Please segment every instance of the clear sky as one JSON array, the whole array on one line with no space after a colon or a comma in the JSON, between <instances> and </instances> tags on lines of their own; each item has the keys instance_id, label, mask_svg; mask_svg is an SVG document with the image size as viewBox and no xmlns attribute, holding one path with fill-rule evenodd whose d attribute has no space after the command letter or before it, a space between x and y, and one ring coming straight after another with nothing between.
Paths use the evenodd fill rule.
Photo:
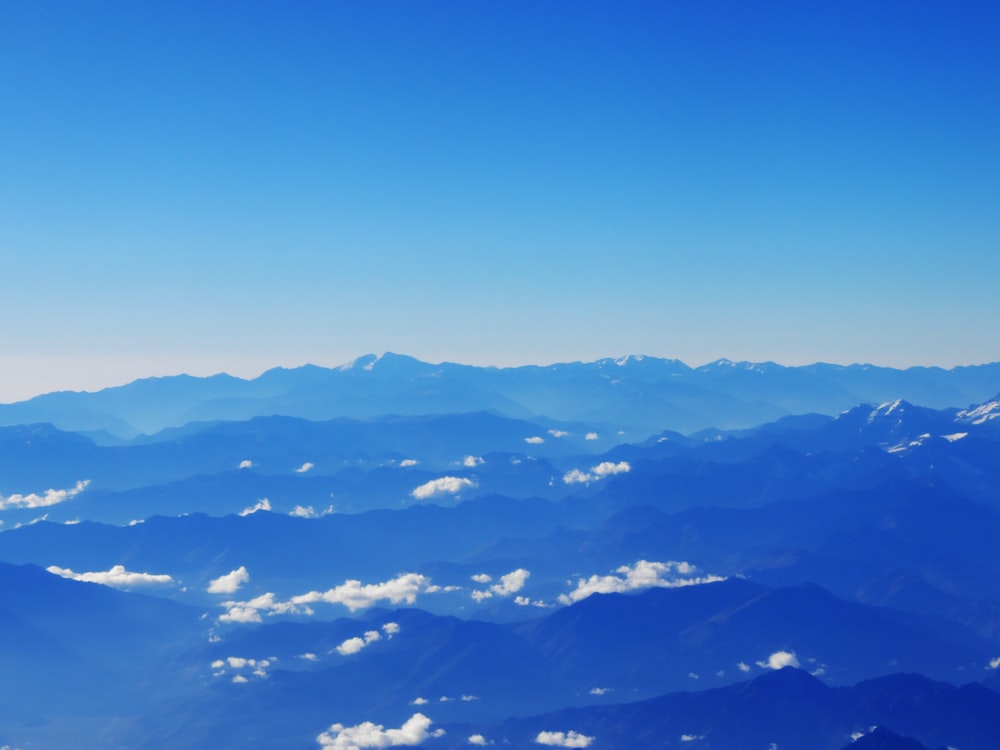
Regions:
<instances>
[{"instance_id":1,"label":"clear sky","mask_svg":"<svg viewBox=\"0 0 1000 750\"><path fill-rule=\"evenodd\" d=\"M59 388L92 389L154 374L229 372L249 377L275 365L337 364L367 352L396 351L425 359L501 365L563 361L638 353L680 358L694 366L721 357L786 363L971 364L1000 359L1000 10L994 2L573 1L134 2L12 0L0 4L0 402Z\"/></svg>"}]
</instances>

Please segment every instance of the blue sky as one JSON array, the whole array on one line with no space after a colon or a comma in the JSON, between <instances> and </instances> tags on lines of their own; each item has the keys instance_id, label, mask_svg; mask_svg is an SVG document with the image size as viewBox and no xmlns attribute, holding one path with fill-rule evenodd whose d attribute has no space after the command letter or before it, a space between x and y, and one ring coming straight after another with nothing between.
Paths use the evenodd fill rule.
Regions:
<instances>
[{"instance_id":1,"label":"blue sky","mask_svg":"<svg viewBox=\"0 0 1000 750\"><path fill-rule=\"evenodd\" d=\"M397 351L427 359L503 365L646 353L700 364L721 357L800 364L814 361L957 365L1000 360L1000 44L1000 13L992 3L892 2L532 2L51 2L11 2L0 5L0 370L0 401L58 388L91 389L153 374L230 372L250 377L273 365L337 364L366 352Z\"/></svg>"}]
</instances>

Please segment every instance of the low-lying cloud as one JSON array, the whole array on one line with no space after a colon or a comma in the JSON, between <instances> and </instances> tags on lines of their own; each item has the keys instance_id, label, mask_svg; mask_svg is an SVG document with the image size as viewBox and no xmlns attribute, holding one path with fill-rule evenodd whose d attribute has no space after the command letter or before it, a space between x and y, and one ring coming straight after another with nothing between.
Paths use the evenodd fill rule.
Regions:
<instances>
[{"instance_id":1,"label":"low-lying cloud","mask_svg":"<svg viewBox=\"0 0 1000 750\"><path fill-rule=\"evenodd\" d=\"M627 461L613 462L602 462L590 468L588 472L581 471L580 469L573 469L563 475L562 480L565 484L571 484L582 483L587 484L601 480L607 477L630 472L632 468Z\"/></svg>"},{"instance_id":2,"label":"low-lying cloud","mask_svg":"<svg viewBox=\"0 0 1000 750\"><path fill-rule=\"evenodd\" d=\"M711 575L697 575L697 568L689 563L673 561L663 562L652 562L641 559L632 566L624 565L615 570L616 575L599 576L595 575L577 580L575 589L569 593L560 596L559 601L564 604L571 604L596 593L622 593L654 587L670 588L709 583L725 580L723 576Z\"/></svg>"},{"instance_id":3,"label":"low-lying cloud","mask_svg":"<svg viewBox=\"0 0 1000 750\"><path fill-rule=\"evenodd\" d=\"M779 670L786 667L791 667L798 668L800 664L794 652L780 650L773 653L766 660L756 661L757 665L763 668L769 668L773 670Z\"/></svg>"},{"instance_id":4,"label":"low-lying cloud","mask_svg":"<svg viewBox=\"0 0 1000 750\"><path fill-rule=\"evenodd\" d=\"M260 511L270 512L272 509L270 502L268 498L262 498L254 505L246 508L239 512L239 516L244 517Z\"/></svg>"},{"instance_id":5,"label":"low-lying cloud","mask_svg":"<svg viewBox=\"0 0 1000 750\"><path fill-rule=\"evenodd\" d=\"M508 597L520 591L531 574L527 569L519 568L502 576L497 583L484 590L474 590L471 595L474 600L478 602L497 596L503 598ZM471 577L475 581L484 583L491 580L490 576L483 574Z\"/></svg>"},{"instance_id":6,"label":"low-lying cloud","mask_svg":"<svg viewBox=\"0 0 1000 750\"><path fill-rule=\"evenodd\" d=\"M424 500L448 494L455 495L466 489L476 488L476 483L470 479L461 477L445 476L425 483L414 489L411 494L416 500Z\"/></svg>"},{"instance_id":7,"label":"low-lying cloud","mask_svg":"<svg viewBox=\"0 0 1000 750\"><path fill-rule=\"evenodd\" d=\"M433 721L419 712L414 714L399 728L385 729L383 725L377 725L371 722L366 722L353 726L348 726L338 723L332 725L317 737L317 741L321 747L333 750L364 750L368 748L382 748L400 746L413 746L421 744L430 738L444 735L444 730L429 731Z\"/></svg>"},{"instance_id":8,"label":"low-lying cloud","mask_svg":"<svg viewBox=\"0 0 1000 750\"><path fill-rule=\"evenodd\" d=\"M550 746L570 748L586 748L593 742L594 737L584 735L573 730L567 732L557 731L543 731L539 732L534 741L535 743Z\"/></svg>"},{"instance_id":9,"label":"low-lying cloud","mask_svg":"<svg viewBox=\"0 0 1000 750\"><path fill-rule=\"evenodd\" d=\"M100 584L115 588L128 589L136 587L148 587L173 586L176 582L170 575L128 571L123 565L115 565L107 571L81 572L76 572L68 568L63 568L53 565L45 569L50 573L73 580Z\"/></svg>"},{"instance_id":10,"label":"low-lying cloud","mask_svg":"<svg viewBox=\"0 0 1000 750\"><path fill-rule=\"evenodd\" d=\"M49 489L40 494L34 493L24 494L13 494L5 497L0 494L0 511L19 508L36 508L53 506L65 502L74 498L84 491L90 484L90 479L77 481L73 488L63 489Z\"/></svg>"},{"instance_id":11,"label":"low-lying cloud","mask_svg":"<svg viewBox=\"0 0 1000 750\"><path fill-rule=\"evenodd\" d=\"M225 594L230 595L234 593L244 584L250 581L250 577L245 565L241 567L210 581L206 592L216 594Z\"/></svg>"},{"instance_id":12,"label":"low-lying cloud","mask_svg":"<svg viewBox=\"0 0 1000 750\"><path fill-rule=\"evenodd\" d=\"M275 595L269 592L247 601L229 601L222 603L227 611L219 617L219 622L238 623L262 622L261 613L272 615L290 614L297 615L311 615L315 613L309 605L317 603L340 604L347 607L351 612L372 607L380 602L387 601L393 604L414 604L420 593L434 593L447 590L432 585L429 577L414 573L404 573L394 579L373 584L364 584L358 580L347 580L342 584L323 592L313 591L295 596L285 601L276 600Z\"/></svg>"}]
</instances>

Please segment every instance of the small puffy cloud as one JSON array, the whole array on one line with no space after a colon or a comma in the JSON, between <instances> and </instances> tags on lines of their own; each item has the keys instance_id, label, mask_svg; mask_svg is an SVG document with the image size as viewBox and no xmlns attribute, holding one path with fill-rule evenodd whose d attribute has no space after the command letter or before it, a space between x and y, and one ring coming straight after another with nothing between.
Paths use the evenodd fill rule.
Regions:
<instances>
[{"instance_id":1,"label":"small puffy cloud","mask_svg":"<svg viewBox=\"0 0 1000 750\"><path fill-rule=\"evenodd\" d=\"M771 654L766 661L758 661L757 665L763 668L769 668L773 670L779 670L786 667L793 667L798 668L800 664L794 652L781 650Z\"/></svg>"},{"instance_id":2,"label":"small puffy cloud","mask_svg":"<svg viewBox=\"0 0 1000 750\"><path fill-rule=\"evenodd\" d=\"M593 481L599 481L609 476L629 472L631 468L630 464L626 461L621 461L617 463L611 462L603 462L590 468L589 472L585 472L575 468L563 475L562 480L565 484L570 484L583 483L588 484Z\"/></svg>"},{"instance_id":3,"label":"small puffy cloud","mask_svg":"<svg viewBox=\"0 0 1000 750\"><path fill-rule=\"evenodd\" d=\"M542 600L536 600L532 601L529 597L523 596L518 596L514 598L514 603L519 606L532 606L540 608L546 608L552 606Z\"/></svg>"},{"instance_id":4,"label":"small puffy cloud","mask_svg":"<svg viewBox=\"0 0 1000 750\"><path fill-rule=\"evenodd\" d=\"M291 614L300 615L312 615L314 610L308 605L321 602L344 605L352 612L370 607L382 601L398 604L402 602L413 604L420 593L444 590L431 585L431 579L420 574L405 573L394 579L374 584L363 584L357 580L347 580L341 585L323 592L313 591L293 597L286 601L278 601L271 591L247 601L232 601L222 602L228 611L219 617L219 622L238 623L250 623L261 622L261 611L271 615ZM386 625L391 628L396 623L390 623Z\"/></svg>"},{"instance_id":5,"label":"small puffy cloud","mask_svg":"<svg viewBox=\"0 0 1000 750\"><path fill-rule=\"evenodd\" d=\"M495 595L501 597L508 597L521 590L530 574L528 570L521 568L501 576L499 581L487 590L474 590L471 594L472 598L478 602L491 598ZM487 582L492 579L484 573L477 576L473 576L473 580L479 582Z\"/></svg>"},{"instance_id":6,"label":"small puffy cloud","mask_svg":"<svg viewBox=\"0 0 1000 750\"><path fill-rule=\"evenodd\" d=\"M1000 657L992 659L989 663L989 669L996 669L1000 668Z\"/></svg>"},{"instance_id":7,"label":"small puffy cloud","mask_svg":"<svg viewBox=\"0 0 1000 750\"><path fill-rule=\"evenodd\" d=\"M116 565L107 571L83 572L78 573L68 568L62 568L54 565L47 568L50 573L74 580L101 584L111 587L126 589L138 587L172 586L176 583L170 575L164 574L153 574L142 572L130 572L122 565Z\"/></svg>"},{"instance_id":8,"label":"small puffy cloud","mask_svg":"<svg viewBox=\"0 0 1000 750\"><path fill-rule=\"evenodd\" d=\"M390 638L400 632L400 627L398 623L394 622L388 622L382 625L382 631Z\"/></svg>"},{"instance_id":9,"label":"small puffy cloud","mask_svg":"<svg viewBox=\"0 0 1000 750\"><path fill-rule=\"evenodd\" d=\"M630 464L626 461L621 461L617 463L611 462L603 462L591 468L591 472L598 478L624 473L628 473L631 469Z\"/></svg>"},{"instance_id":10,"label":"small puffy cloud","mask_svg":"<svg viewBox=\"0 0 1000 750\"><path fill-rule=\"evenodd\" d=\"M248 469L254 467L253 461L246 459L239 462L239 469Z\"/></svg>"},{"instance_id":11,"label":"small puffy cloud","mask_svg":"<svg viewBox=\"0 0 1000 750\"><path fill-rule=\"evenodd\" d=\"M364 750L370 748L382 748L398 746L411 746L420 745L430 738L443 735L443 730L429 731L432 720L419 712L414 714L399 728L385 729L383 725L377 725L371 722L364 722L355 726L348 727L338 723L331 726L317 737L317 741L321 747L333 750Z\"/></svg>"},{"instance_id":12,"label":"small puffy cloud","mask_svg":"<svg viewBox=\"0 0 1000 750\"><path fill-rule=\"evenodd\" d=\"M297 505L289 513L290 516L302 518L318 518L335 513L334 507L332 504L322 511L317 512L313 506L307 506Z\"/></svg>"},{"instance_id":13,"label":"small puffy cloud","mask_svg":"<svg viewBox=\"0 0 1000 750\"><path fill-rule=\"evenodd\" d=\"M485 462L483 458L478 456L468 455L463 458L463 465L468 468L474 468L478 466L483 465Z\"/></svg>"},{"instance_id":14,"label":"small puffy cloud","mask_svg":"<svg viewBox=\"0 0 1000 750\"><path fill-rule=\"evenodd\" d=\"M403 467L409 467L416 466L419 462L413 459L403 459L398 466Z\"/></svg>"},{"instance_id":15,"label":"small puffy cloud","mask_svg":"<svg viewBox=\"0 0 1000 750\"><path fill-rule=\"evenodd\" d=\"M563 475L562 480L565 484L579 484L577 483L587 484L595 479L591 474L583 472L580 470L575 468Z\"/></svg>"},{"instance_id":16,"label":"small puffy cloud","mask_svg":"<svg viewBox=\"0 0 1000 750\"><path fill-rule=\"evenodd\" d=\"M704 735L682 734L680 738L681 742L690 742L699 740L704 739Z\"/></svg>"},{"instance_id":17,"label":"small puffy cloud","mask_svg":"<svg viewBox=\"0 0 1000 750\"><path fill-rule=\"evenodd\" d=\"M556 438L562 438L568 436L569 434L568 432L556 429L548 429L548 434Z\"/></svg>"},{"instance_id":18,"label":"small puffy cloud","mask_svg":"<svg viewBox=\"0 0 1000 750\"><path fill-rule=\"evenodd\" d=\"M542 444L546 441L540 436L532 436L524 439L525 442L533 445Z\"/></svg>"},{"instance_id":19,"label":"small puffy cloud","mask_svg":"<svg viewBox=\"0 0 1000 750\"><path fill-rule=\"evenodd\" d=\"M540 731L533 742L544 745L571 748L586 748L593 742L594 737L584 735L572 730L567 732L557 731Z\"/></svg>"},{"instance_id":20,"label":"small puffy cloud","mask_svg":"<svg viewBox=\"0 0 1000 750\"><path fill-rule=\"evenodd\" d=\"M415 705L420 706L428 704L430 701L422 697L418 697L412 701L411 700L411 705Z\"/></svg>"},{"instance_id":21,"label":"small puffy cloud","mask_svg":"<svg viewBox=\"0 0 1000 750\"><path fill-rule=\"evenodd\" d=\"M589 690L589 694L597 696L603 696L609 692L613 691L613 688L595 687Z\"/></svg>"},{"instance_id":22,"label":"small puffy cloud","mask_svg":"<svg viewBox=\"0 0 1000 750\"><path fill-rule=\"evenodd\" d=\"M737 665L741 672L747 673L751 671L751 667L746 663L741 661Z\"/></svg>"},{"instance_id":23,"label":"small puffy cloud","mask_svg":"<svg viewBox=\"0 0 1000 750\"><path fill-rule=\"evenodd\" d=\"M696 680L700 679L700 678L699 674L693 672L689 672L688 676L690 680L691 679Z\"/></svg>"},{"instance_id":24,"label":"small puffy cloud","mask_svg":"<svg viewBox=\"0 0 1000 750\"><path fill-rule=\"evenodd\" d=\"M84 491L90 484L90 479L78 481L72 488L64 489L49 489L42 493L18 494L13 494L5 497L0 494L0 511L16 508L36 508L53 506L74 498Z\"/></svg>"},{"instance_id":25,"label":"small puffy cloud","mask_svg":"<svg viewBox=\"0 0 1000 750\"><path fill-rule=\"evenodd\" d=\"M530 572L522 567L501 577L499 582L491 587L492 592L500 596L508 596L521 590L530 576Z\"/></svg>"},{"instance_id":26,"label":"small puffy cloud","mask_svg":"<svg viewBox=\"0 0 1000 750\"><path fill-rule=\"evenodd\" d=\"M489 574L483 573L471 576L471 580L477 583L482 584L488 583L492 581L492 578Z\"/></svg>"},{"instance_id":27,"label":"small puffy cloud","mask_svg":"<svg viewBox=\"0 0 1000 750\"><path fill-rule=\"evenodd\" d=\"M358 637L354 637L346 640L336 647L336 651L342 655L351 655L360 652L367 644L363 638Z\"/></svg>"},{"instance_id":28,"label":"small puffy cloud","mask_svg":"<svg viewBox=\"0 0 1000 750\"><path fill-rule=\"evenodd\" d=\"M485 746L495 744L491 741L489 741L481 734L472 734L468 739L468 744L472 745L481 746Z\"/></svg>"},{"instance_id":29,"label":"small puffy cloud","mask_svg":"<svg viewBox=\"0 0 1000 750\"><path fill-rule=\"evenodd\" d=\"M374 584L363 584L357 580L348 580L343 584L323 592L313 592L293 597L290 601L291 606L296 606L320 602L345 605L351 612L371 607L381 601L388 601L395 605L400 603L413 604L420 593L427 591L431 584L431 579L421 574L405 573L391 580Z\"/></svg>"},{"instance_id":30,"label":"small puffy cloud","mask_svg":"<svg viewBox=\"0 0 1000 750\"><path fill-rule=\"evenodd\" d=\"M248 679L242 675L235 675L232 679L233 684L244 684L248 683Z\"/></svg>"},{"instance_id":31,"label":"small puffy cloud","mask_svg":"<svg viewBox=\"0 0 1000 750\"><path fill-rule=\"evenodd\" d=\"M315 653L309 652L305 652L297 657L301 659L307 661L318 661L318 657Z\"/></svg>"},{"instance_id":32,"label":"small puffy cloud","mask_svg":"<svg viewBox=\"0 0 1000 750\"><path fill-rule=\"evenodd\" d=\"M262 498L254 505L246 508L238 513L239 516L244 517L260 511L271 511L272 509L270 502L268 498Z\"/></svg>"},{"instance_id":33,"label":"small puffy cloud","mask_svg":"<svg viewBox=\"0 0 1000 750\"><path fill-rule=\"evenodd\" d=\"M311 462L305 462L299 467L293 470L297 473L305 473L311 470L315 465Z\"/></svg>"},{"instance_id":34,"label":"small puffy cloud","mask_svg":"<svg viewBox=\"0 0 1000 750\"><path fill-rule=\"evenodd\" d=\"M447 494L456 495L464 489L470 489L476 487L476 483L467 478L449 476L445 476L425 483L414 489L411 494L416 500L423 500Z\"/></svg>"},{"instance_id":35,"label":"small puffy cloud","mask_svg":"<svg viewBox=\"0 0 1000 750\"><path fill-rule=\"evenodd\" d=\"M250 577L245 565L241 567L210 581L206 592L216 594L233 594L244 584L250 581Z\"/></svg>"},{"instance_id":36,"label":"small puffy cloud","mask_svg":"<svg viewBox=\"0 0 1000 750\"><path fill-rule=\"evenodd\" d=\"M474 695L464 694L461 695L459 700L463 702L469 702L478 701L479 697Z\"/></svg>"},{"instance_id":37,"label":"small puffy cloud","mask_svg":"<svg viewBox=\"0 0 1000 750\"><path fill-rule=\"evenodd\" d=\"M614 572L618 575L601 576L593 575L585 579L578 579L576 588L568 594L561 595L558 600L564 604L571 604L596 593L621 593L653 587L671 588L709 583L724 580L724 578L716 575L695 575L697 569L689 563L673 561L663 562L653 562L641 560L631 566L621 566Z\"/></svg>"},{"instance_id":38,"label":"small puffy cloud","mask_svg":"<svg viewBox=\"0 0 1000 750\"><path fill-rule=\"evenodd\" d=\"M585 437L586 440L591 441L597 440L600 438L599 437L598 433L594 432L588 432Z\"/></svg>"}]
</instances>

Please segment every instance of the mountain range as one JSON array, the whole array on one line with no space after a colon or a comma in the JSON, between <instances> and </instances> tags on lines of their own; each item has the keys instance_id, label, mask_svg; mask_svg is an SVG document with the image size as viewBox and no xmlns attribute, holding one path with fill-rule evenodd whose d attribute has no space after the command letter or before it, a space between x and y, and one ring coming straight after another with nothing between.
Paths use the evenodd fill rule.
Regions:
<instances>
[{"instance_id":1,"label":"mountain range","mask_svg":"<svg viewBox=\"0 0 1000 750\"><path fill-rule=\"evenodd\" d=\"M331 370L313 367L272 371L251 382L228 377L151 379L94 394L58 392L0 410L0 540L0 699L0 746L54 749L80 743L96 748L370 748L395 746L626 747L934 750L1000 747L1000 493L1000 371L993 365L951 370L820 366L797 368L720 361L699 369L649 357L502 370L427 363L385 354Z\"/></svg>"}]
</instances>

